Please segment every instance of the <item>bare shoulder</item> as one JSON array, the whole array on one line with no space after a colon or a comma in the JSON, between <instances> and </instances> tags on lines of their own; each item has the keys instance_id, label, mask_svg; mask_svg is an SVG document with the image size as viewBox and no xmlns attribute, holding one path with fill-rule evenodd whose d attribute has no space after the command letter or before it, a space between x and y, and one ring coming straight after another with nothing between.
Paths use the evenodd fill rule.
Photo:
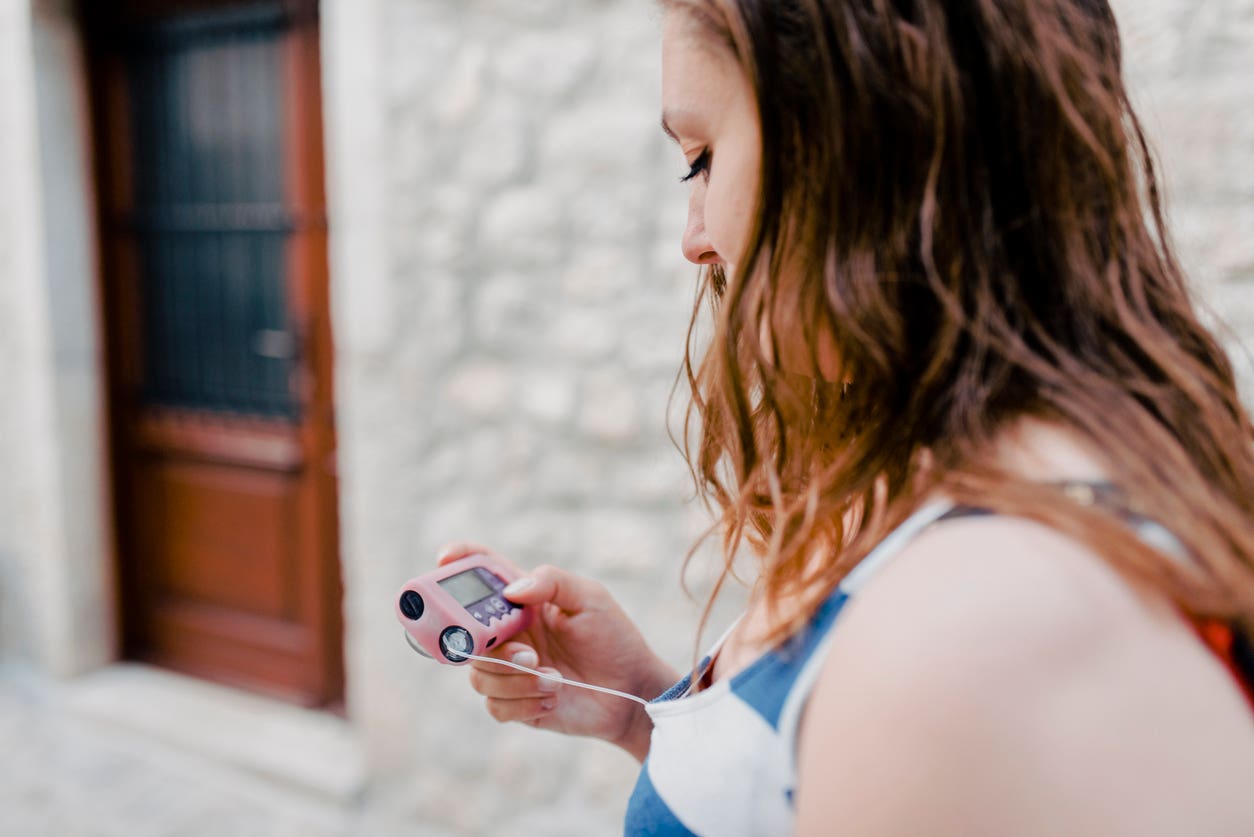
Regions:
<instances>
[{"instance_id":1,"label":"bare shoulder","mask_svg":"<svg viewBox=\"0 0 1254 837\"><path fill-rule=\"evenodd\" d=\"M1254 767L1254 718L1223 667L1203 648L1170 604L1134 588L1091 551L1046 527L1019 519L989 517L946 522L921 535L854 596L836 627L831 649L807 709L800 742L799 833L817 833L836 816L858 834L918 833L923 822L933 834L1017 833L1254 833L1254 813L1245 801Z\"/></svg>"}]
</instances>

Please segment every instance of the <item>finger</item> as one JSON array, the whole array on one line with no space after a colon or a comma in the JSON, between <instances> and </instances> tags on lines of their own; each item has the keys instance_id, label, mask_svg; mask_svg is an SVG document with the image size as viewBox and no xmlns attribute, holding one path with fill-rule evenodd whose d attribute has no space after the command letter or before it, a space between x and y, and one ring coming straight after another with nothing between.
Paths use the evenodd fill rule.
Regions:
<instances>
[{"instance_id":1,"label":"finger","mask_svg":"<svg viewBox=\"0 0 1254 837\"><path fill-rule=\"evenodd\" d=\"M561 687L561 682L533 675L521 676L507 676L474 669L469 675L469 682L474 691L488 698L509 700L526 699L542 699L555 694ZM556 673L550 669L544 673Z\"/></svg>"},{"instance_id":2,"label":"finger","mask_svg":"<svg viewBox=\"0 0 1254 837\"><path fill-rule=\"evenodd\" d=\"M513 700L509 699L485 698L485 704L490 715L499 722L521 721L526 722L539 720L553 712L558 707L558 700L554 695L541 698L530 698Z\"/></svg>"},{"instance_id":3,"label":"finger","mask_svg":"<svg viewBox=\"0 0 1254 837\"><path fill-rule=\"evenodd\" d=\"M475 554L493 554L491 550L480 544L463 541L455 541L443 545L437 552L437 566L443 566L453 561Z\"/></svg>"},{"instance_id":4,"label":"finger","mask_svg":"<svg viewBox=\"0 0 1254 837\"><path fill-rule=\"evenodd\" d=\"M599 583L567 572L551 565L543 565L507 586L503 592L510 601L523 605L549 602L567 612L576 612L588 609L604 596L604 590Z\"/></svg>"},{"instance_id":5,"label":"finger","mask_svg":"<svg viewBox=\"0 0 1254 837\"><path fill-rule=\"evenodd\" d=\"M496 649L488 656L509 661L534 670L539 663L537 654L533 648L521 642L509 642ZM480 660L472 660L470 664L471 668L494 674L525 674L510 667Z\"/></svg>"}]
</instances>

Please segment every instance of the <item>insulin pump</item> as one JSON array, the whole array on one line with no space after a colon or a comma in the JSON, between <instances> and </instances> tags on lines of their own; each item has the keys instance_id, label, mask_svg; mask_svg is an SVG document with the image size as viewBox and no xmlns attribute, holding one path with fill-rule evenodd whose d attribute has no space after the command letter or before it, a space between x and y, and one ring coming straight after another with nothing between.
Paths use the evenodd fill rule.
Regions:
<instances>
[{"instance_id":1,"label":"insulin pump","mask_svg":"<svg viewBox=\"0 0 1254 837\"><path fill-rule=\"evenodd\" d=\"M474 553L405 582L395 599L395 614L404 628L406 641L418 653L445 665L462 665L473 659L503 666L536 675L544 679L629 700L646 706L648 702L637 696L606 687L572 680L555 673L538 671L507 660L482 655L532 625L533 609L509 601L503 594L504 587L524 574L516 567L501 557Z\"/></svg>"},{"instance_id":2,"label":"insulin pump","mask_svg":"<svg viewBox=\"0 0 1254 837\"><path fill-rule=\"evenodd\" d=\"M395 609L398 619L405 629L407 642L418 652L443 664L460 665L502 643L531 625L532 613L529 608L510 602L501 592L510 582L522 576L522 572L506 560L496 556L473 554L406 581L396 598Z\"/></svg>"}]
</instances>

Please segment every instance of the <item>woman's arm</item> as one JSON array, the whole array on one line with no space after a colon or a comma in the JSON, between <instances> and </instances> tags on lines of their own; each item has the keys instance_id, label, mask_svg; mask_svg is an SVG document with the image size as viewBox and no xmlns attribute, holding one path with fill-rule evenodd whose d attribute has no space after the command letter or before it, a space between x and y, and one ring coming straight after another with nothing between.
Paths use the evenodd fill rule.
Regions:
<instances>
[{"instance_id":1,"label":"woman's arm","mask_svg":"<svg viewBox=\"0 0 1254 837\"><path fill-rule=\"evenodd\" d=\"M1233 730L1249 732L1248 714L1219 664L1204 651L1172 607L1141 595L1096 556L1045 527L1014 519L991 518L948 523L921 537L852 601L843 615L801 729L797 818L798 834L905 835L1162 834L1203 833L1203 810L1244 810L1241 776L1254 776L1254 767L1233 744Z\"/></svg>"}]
</instances>

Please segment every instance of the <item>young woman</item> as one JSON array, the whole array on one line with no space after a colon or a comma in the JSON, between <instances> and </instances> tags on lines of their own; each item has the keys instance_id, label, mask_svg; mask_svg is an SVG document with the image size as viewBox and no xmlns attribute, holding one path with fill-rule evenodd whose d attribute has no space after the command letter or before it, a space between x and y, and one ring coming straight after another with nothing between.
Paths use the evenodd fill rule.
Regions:
<instances>
[{"instance_id":1,"label":"young woman","mask_svg":"<svg viewBox=\"0 0 1254 837\"><path fill-rule=\"evenodd\" d=\"M689 162L690 209L682 250L702 271L716 328L698 363L686 363L693 392L691 466L717 515L727 557L751 547L761 568L747 613L688 678L658 660L602 586L546 566L506 591L542 618L495 655L657 700L647 708L476 661L470 679L496 719L613 741L645 763L626 818L629 833L922 835L971 834L1254 834L1254 715L1247 676L1254 619L1254 435L1222 350L1197 320L1164 230L1154 172L1122 84L1117 30L1106 0L670 0L663 22L663 126ZM443 562L481 547L451 545Z\"/></svg>"}]
</instances>

